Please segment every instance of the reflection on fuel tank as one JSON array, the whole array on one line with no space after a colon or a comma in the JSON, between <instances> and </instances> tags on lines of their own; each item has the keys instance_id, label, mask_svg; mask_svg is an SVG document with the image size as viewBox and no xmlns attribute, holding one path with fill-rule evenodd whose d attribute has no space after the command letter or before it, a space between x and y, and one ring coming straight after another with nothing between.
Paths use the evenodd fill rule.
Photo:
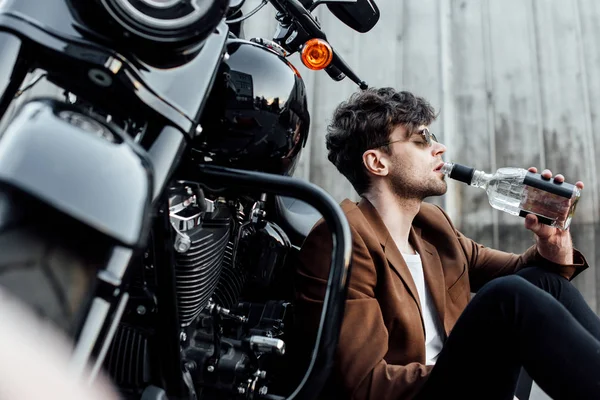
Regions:
<instances>
[{"instance_id":1,"label":"reflection on fuel tank","mask_svg":"<svg viewBox=\"0 0 600 400\"><path fill-rule=\"evenodd\" d=\"M219 70L217 78L201 120L203 132L194 142L194 151L198 161L239 168L288 175L292 174L307 138L310 120L308 114L305 86L300 76L287 60L274 52L255 43L239 40L234 40L228 44L229 59L223 62Z\"/></svg>"}]
</instances>

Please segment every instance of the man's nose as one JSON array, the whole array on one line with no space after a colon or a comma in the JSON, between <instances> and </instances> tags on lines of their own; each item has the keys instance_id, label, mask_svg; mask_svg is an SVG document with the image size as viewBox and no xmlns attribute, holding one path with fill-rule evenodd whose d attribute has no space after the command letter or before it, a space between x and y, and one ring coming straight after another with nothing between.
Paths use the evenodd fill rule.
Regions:
<instances>
[{"instance_id":1,"label":"man's nose","mask_svg":"<svg viewBox=\"0 0 600 400\"><path fill-rule=\"evenodd\" d=\"M443 154L447 149L445 145L441 143L435 142L433 142L432 145L432 151L434 155Z\"/></svg>"}]
</instances>

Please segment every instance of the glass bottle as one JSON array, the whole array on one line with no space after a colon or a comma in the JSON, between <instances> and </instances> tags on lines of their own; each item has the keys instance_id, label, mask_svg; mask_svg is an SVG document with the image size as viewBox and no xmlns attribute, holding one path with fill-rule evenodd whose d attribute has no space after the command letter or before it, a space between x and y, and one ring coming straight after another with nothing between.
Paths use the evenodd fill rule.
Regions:
<instances>
[{"instance_id":1,"label":"glass bottle","mask_svg":"<svg viewBox=\"0 0 600 400\"><path fill-rule=\"evenodd\" d=\"M564 182L559 184L552 179L546 179L537 173L533 173L521 168L500 168L492 175L479 170L459 164L446 162L439 171L451 178L485 190L488 196L490 205L496 209L515 215L523 217L531 213L537 216L539 222L561 229L565 230L569 227L581 194L580 190L577 186Z\"/></svg>"}]
</instances>

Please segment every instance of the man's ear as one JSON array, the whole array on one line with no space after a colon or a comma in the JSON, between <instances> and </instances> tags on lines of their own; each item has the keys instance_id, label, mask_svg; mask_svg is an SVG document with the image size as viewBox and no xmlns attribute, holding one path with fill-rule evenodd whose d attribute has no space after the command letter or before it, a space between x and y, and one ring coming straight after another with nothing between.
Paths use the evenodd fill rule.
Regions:
<instances>
[{"instance_id":1,"label":"man's ear","mask_svg":"<svg viewBox=\"0 0 600 400\"><path fill-rule=\"evenodd\" d=\"M378 176L386 176L389 172L389 158L385 156L385 154L379 150L373 149L369 149L363 153L362 160L364 165L368 172Z\"/></svg>"}]
</instances>

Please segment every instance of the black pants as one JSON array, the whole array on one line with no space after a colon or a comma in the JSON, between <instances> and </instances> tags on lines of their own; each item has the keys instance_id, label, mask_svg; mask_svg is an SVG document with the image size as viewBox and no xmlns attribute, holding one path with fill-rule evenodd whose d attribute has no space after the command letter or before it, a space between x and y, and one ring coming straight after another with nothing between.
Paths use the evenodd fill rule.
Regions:
<instances>
[{"instance_id":1,"label":"black pants","mask_svg":"<svg viewBox=\"0 0 600 400\"><path fill-rule=\"evenodd\" d=\"M471 301L455 325L418 399L455 399L512 400L521 366L552 399L600 399L600 320L588 306L579 291L566 279L558 274L535 267L528 267L515 275L495 279L483 287Z\"/></svg>"}]
</instances>

